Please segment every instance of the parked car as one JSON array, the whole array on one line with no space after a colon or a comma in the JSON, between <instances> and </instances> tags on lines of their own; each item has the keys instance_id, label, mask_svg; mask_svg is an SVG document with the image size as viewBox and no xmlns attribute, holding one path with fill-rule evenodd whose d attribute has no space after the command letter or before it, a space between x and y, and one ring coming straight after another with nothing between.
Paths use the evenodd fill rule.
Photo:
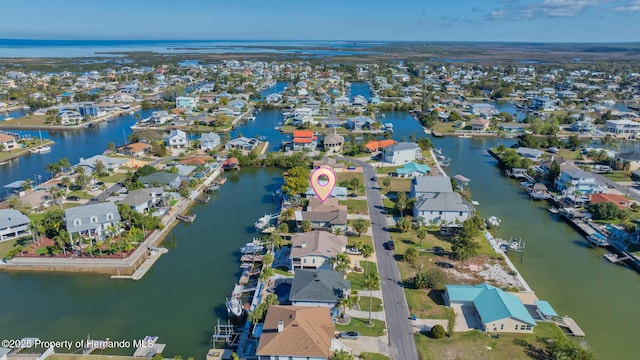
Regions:
<instances>
[{"instance_id":1,"label":"parked car","mask_svg":"<svg viewBox=\"0 0 640 360\"><path fill-rule=\"evenodd\" d=\"M390 250L394 250L395 248L395 244L393 240L391 240L387 242L387 249Z\"/></svg>"},{"instance_id":2,"label":"parked car","mask_svg":"<svg viewBox=\"0 0 640 360\"><path fill-rule=\"evenodd\" d=\"M346 254L355 255L359 255L362 253L356 248L348 248L346 252L348 253Z\"/></svg>"},{"instance_id":3,"label":"parked car","mask_svg":"<svg viewBox=\"0 0 640 360\"><path fill-rule=\"evenodd\" d=\"M373 181L378 181L378 177L376 176L374 176L370 179Z\"/></svg>"},{"instance_id":4,"label":"parked car","mask_svg":"<svg viewBox=\"0 0 640 360\"><path fill-rule=\"evenodd\" d=\"M339 335L340 338L347 339L351 339L356 340L358 339L360 334L358 332L350 331L348 332L341 332Z\"/></svg>"},{"instance_id":5,"label":"parked car","mask_svg":"<svg viewBox=\"0 0 640 360\"><path fill-rule=\"evenodd\" d=\"M607 188L615 188L615 185L608 183L606 184Z\"/></svg>"},{"instance_id":6,"label":"parked car","mask_svg":"<svg viewBox=\"0 0 640 360\"><path fill-rule=\"evenodd\" d=\"M81 199L77 196L70 196L66 198L68 199L66 200L73 201L78 201Z\"/></svg>"}]
</instances>

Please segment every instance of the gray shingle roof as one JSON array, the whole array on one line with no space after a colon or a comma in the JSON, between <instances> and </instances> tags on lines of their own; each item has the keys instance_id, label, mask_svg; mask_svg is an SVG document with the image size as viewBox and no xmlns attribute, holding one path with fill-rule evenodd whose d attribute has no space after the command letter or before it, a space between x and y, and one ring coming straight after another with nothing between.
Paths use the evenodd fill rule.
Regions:
<instances>
[{"instance_id":1,"label":"gray shingle roof","mask_svg":"<svg viewBox=\"0 0 640 360\"><path fill-rule=\"evenodd\" d=\"M343 274L339 272L331 270L312 270L298 269L295 273L291 289L290 298L291 301L311 301L338 302L343 295L343 291L350 288L350 282L345 280Z\"/></svg>"},{"instance_id":2,"label":"gray shingle roof","mask_svg":"<svg viewBox=\"0 0 640 360\"><path fill-rule=\"evenodd\" d=\"M393 152L409 150L415 150L419 148L419 147L416 143L410 142L401 142L391 146L384 150L386 151Z\"/></svg>"},{"instance_id":3,"label":"gray shingle roof","mask_svg":"<svg viewBox=\"0 0 640 360\"><path fill-rule=\"evenodd\" d=\"M19 225L28 224L30 223L30 219L18 211L13 209L0 209L0 229L5 229L9 227L14 227Z\"/></svg>"},{"instance_id":4,"label":"gray shingle roof","mask_svg":"<svg viewBox=\"0 0 640 360\"><path fill-rule=\"evenodd\" d=\"M70 233L95 229L99 224L108 223L121 220L117 207L113 202L106 202L104 203L92 204L73 208L65 209L65 218L67 231ZM97 222L91 222L92 217L97 217ZM112 215L113 219L107 219L108 214ZM80 224L76 224L75 220L80 220Z\"/></svg>"},{"instance_id":5,"label":"gray shingle roof","mask_svg":"<svg viewBox=\"0 0 640 360\"><path fill-rule=\"evenodd\" d=\"M167 185L172 184L174 180L180 176L174 173L161 172L157 172L152 174L145 176L139 178L139 181L143 184L147 184L156 182L162 185Z\"/></svg>"},{"instance_id":6,"label":"gray shingle roof","mask_svg":"<svg viewBox=\"0 0 640 360\"><path fill-rule=\"evenodd\" d=\"M449 177L436 176L420 176L413 179L412 184L413 190L416 195L427 192L430 193L453 192L451 181Z\"/></svg>"},{"instance_id":7,"label":"gray shingle roof","mask_svg":"<svg viewBox=\"0 0 640 360\"><path fill-rule=\"evenodd\" d=\"M459 212L469 212L470 210L464 202L459 194L454 192L444 192L436 194L433 198L425 198L417 200L415 207L420 211L436 211Z\"/></svg>"}]
</instances>

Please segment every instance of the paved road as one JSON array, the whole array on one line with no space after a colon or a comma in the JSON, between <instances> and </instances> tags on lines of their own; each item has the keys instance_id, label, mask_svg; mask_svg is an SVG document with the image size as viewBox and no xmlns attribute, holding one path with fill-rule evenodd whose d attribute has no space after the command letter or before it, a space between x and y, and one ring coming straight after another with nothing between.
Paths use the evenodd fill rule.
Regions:
<instances>
[{"instance_id":1,"label":"paved road","mask_svg":"<svg viewBox=\"0 0 640 360\"><path fill-rule=\"evenodd\" d=\"M614 181L609 179L602 175L596 173L592 173L595 178L599 181L606 184L611 188L611 186L621 193L625 196L630 196L633 200L640 201L640 192L631 185L621 185Z\"/></svg>"},{"instance_id":2,"label":"paved road","mask_svg":"<svg viewBox=\"0 0 640 360\"><path fill-rule=\"evenodd\" d=\"M390 357L394 360L407 360L418 359L413 332L409 323L409 312L397 264L393 256L393 252L385 249L383 244L391 239L389 234L386 230L387 224L386 215L382 213L382 201L377 182L370 179L376 174L374 168L366 162L349 158L348 160L355 163L363 168L368 203L371 219L375 250L377 255L378 266L384 303L384 307L390 345Z\"/></svg>"}]
</instances>

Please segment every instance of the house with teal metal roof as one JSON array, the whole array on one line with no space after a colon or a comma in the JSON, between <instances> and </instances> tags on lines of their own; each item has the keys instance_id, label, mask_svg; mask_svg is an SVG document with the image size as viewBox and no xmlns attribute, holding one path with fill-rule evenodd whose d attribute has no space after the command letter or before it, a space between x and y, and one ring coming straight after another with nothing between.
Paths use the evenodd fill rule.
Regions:
<instances>
[{"instance_id":1,"label":"house with teal metal roof","mask_svg":"<svg viewBox=\"0 0 640 360\"><path fill-rule=\"evenodd\" d=\"M411 162L405 164L400 168L397 169L396 172L399 178L400 177L413 178L417 176L423 176L428 175L432 171L428 165Z\"/></svg>"},{"instance_id":2,"label":"house with teal metal roof","mask_svg":"<svg viewBox=\"0 0 640 360\"><path fill-rule=\"evenodd\" d=\"M445 301L449 307L461 307L464 313L472 313L479 319L481 330L488 332L504 332L527 333L532 332L536 322L532 316L519 298L513 294L504 291L498 288L488 284L480 284L475 286L465 285L445 285Z\"/></svg>"}]
</instances>

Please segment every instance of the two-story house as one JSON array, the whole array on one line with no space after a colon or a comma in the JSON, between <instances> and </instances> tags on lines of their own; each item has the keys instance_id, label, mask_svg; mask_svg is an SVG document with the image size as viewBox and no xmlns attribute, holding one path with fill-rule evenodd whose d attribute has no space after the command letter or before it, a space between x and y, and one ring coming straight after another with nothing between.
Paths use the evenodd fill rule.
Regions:
<instances>
[{"instance_id":1,"label":"two-story house","mask_svg":"<svg viewBox=\"0 0 640 360\"><path fill-rule=\"evenodd\" d=\"M306 233L300 233L292 235L292 245L290 254L290 258L292 262L292 269L334 269L331 260L338 254L346 251L347 239L345 236L337 235L324 231L313 231Z\"/></svg>"},{"instance_id":2,"label":"two-story house","mask_svg":"<svg viewBox=\"0 0 640 360\"><path fill-rule=\"evenodd\" d=\"M130 191L120 203L128 205L136 212L143 213L148 210L156 204L163 197L164 191L162 187L153 187L147 188L134 190Z\"/></svg>"},{"instance_id":3,"label":"two-story house","mask_svg":"<svg viewBox=\"0 0 640 360\"><path fill-rule=\"evenodd\" d=\"M420 148L416 143L410 142L401 142L388 147L383 150L383 157L384 161L391 164L398 165L413 161L422 159L422 154Z\"/></svg>"},{"instance_id":4,"label":"two-story house","mask_svg":"<svg viewBox=\"0 0 640 360\"><path fill-rule=\"evenodd\" d=\"M100 203L65 209L65 222L67 231L71 238L82 236L95 236L97 240L102 240L109 235L108 231L114 231L118 233L121 219L116 205L111 202Z\"/></svg>"},{"instance_id":5,"label":"two-story house","mask_svg":"<svg viewBox=\"0 0 640 360\"><path fill-rule=\"evenodd\" d=\"M11 209L0 209L0 242L22 236L31 234L30 225L30 219L17 210Z\"/></svg>"},{"instance_id":6,"label":"two-story house","mask_svg":"<svg viewBox=\"0 0 640 360\"><path fill-rule=\"evenodd\" d=\"M220 140L220 136L216 133L210 132L211 133L206 133L201 136L200 141L200 148L206 151L213 150L217 149L220 145L221 144Z\"/></svg>"},{"instance_id":7,"label":"two-story house","mask_svg":"<svg viewBox=\"0 0 640 360\"><path fill-rule=\"evenodd\" d=\"M188 146L189 142L186 134L183 130L173 129L165 139L165 144L170 147L175 148L183 148Z\"/></svg>"},{"instance_id":8,"label":"two-story house","mask_svg":"<svg viewBox=\"0 0 640 360\"><path fill-rule=\"evenodd\" d=\"M16 148L18 144L13 136L1 133L0 134L0 151L10 151Z\"/></svg>"},{"instance_id":9,"label":"two-story house","mask_svg":"<svg viewBox=\"0 0 640 360\"><path fill-rule=\"evenodd\" d=\"M602 193L606 191L606 186L596 180L593 175L578 168L573 167L568 169L562 170L559 176L554 181L554 185L558 191L561 191L567 194L572 194L576 192L586 195L593 194Z\"/></svg>"},{"instance_id":10,"label":"two-story house","mask_svg":"<svg viewBox=\"0 0 640 360\"><path fill-rule=\"evenodd\" d=\"M294 151L303 150L307 150L311 151L316 149L317 145L317 136L314 135L313 131L309 130L296 130L293 134L293 138L290 144L290 150Z\"/></svg>"}]
</instances>

